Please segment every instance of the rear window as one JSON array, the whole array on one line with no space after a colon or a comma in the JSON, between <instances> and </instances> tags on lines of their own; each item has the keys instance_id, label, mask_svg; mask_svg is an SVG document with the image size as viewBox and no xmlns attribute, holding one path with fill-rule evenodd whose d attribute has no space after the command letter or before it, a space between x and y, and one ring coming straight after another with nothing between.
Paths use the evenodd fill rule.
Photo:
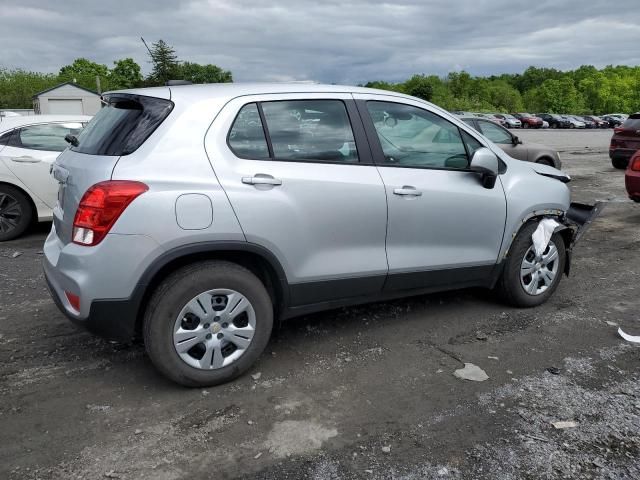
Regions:
<instances>
[{"instance_id":1,"label":"rear window","mask_svg":"<svg viewBox=\"0 0 640 480\"><path fill-rule=\"evenodd\" d=\"M627 120L625 120L621 126L622 128L630 130L640 130L640 115L636 114L630 116Z\"/></svg>"},{"instance_id":2,"label":"rear window","mask_svg":"<svg viewBox=\"0 0 640 480\"><path fill-rule=\"evenodd\" d=\"M173 101L152 97L133 95L114 94L103 96L104 106L82 131L78 137L78 146L70 147L73 151L86 154L97 155L116 156L127 155L137 150L164 120L169 114L173 107Z\"/></svg>"}]
</instances>

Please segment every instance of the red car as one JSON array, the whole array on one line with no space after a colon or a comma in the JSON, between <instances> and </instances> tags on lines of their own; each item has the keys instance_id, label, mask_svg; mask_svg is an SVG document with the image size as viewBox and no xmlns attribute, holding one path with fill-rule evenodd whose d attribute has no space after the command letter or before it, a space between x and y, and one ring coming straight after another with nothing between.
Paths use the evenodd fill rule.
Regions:
<instances>
[{"instance_id":1,"label":"red car","mask_svg":"<svg viewBox=\"0 0 640 480\"><path fill-rule=\"evenodd\" d=\"M542 128L543 124L543 120L540 118L532 115L528 113L513 113L512 115L521 121L522 125L522 128Z\"/></svg>"},{"instance_id":2,"label":"red car","mask_svg":"<svg viewBox=\"0 0 640 480\"><path fill-rule=\"evenodd\" d=\"M627 168L625 176L625 185L630 198L636 202L640 202L640 150L638 150L631 159Z\"/></svg>"},{"instance_id":3,"label":"red car","mask_svg":"<svg viewBox=\"0 0 640 480\"><path fill-rule=\"evenodd\" d=\"M614 133L611 139L609 151L610 158L614 167L620 169L625 169L629 163L629 159L633 156L636 151L640 150L640 113L631 114L619 127L614 127Z\"/></svg>"}]
</instances>

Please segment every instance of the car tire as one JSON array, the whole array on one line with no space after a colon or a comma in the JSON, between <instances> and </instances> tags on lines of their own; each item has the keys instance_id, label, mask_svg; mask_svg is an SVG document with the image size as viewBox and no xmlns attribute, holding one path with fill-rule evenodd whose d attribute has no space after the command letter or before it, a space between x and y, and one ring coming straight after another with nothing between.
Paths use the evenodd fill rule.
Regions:
<instances>
[{"instance_id":1,"label":"car tire","mask_svg":"<svg viewBox=\"0 0 640 480\"><path fill-rule=\"evenodd\" d=\"M522 126L522 128L526 129L530 127L529 126L527 123L523 123Z\"/></svg>"},{"instance_id":2,"label":"car tire","mask_svg":"<svg viewBox=\"0 0 640 480\"><path fill-rule=\"evenodd\" d=\"M1 184L0 187L0 242L11 240L16 238L23 234L31 224L34 214L32 205L28 197L22 192L11 185Z\"/></svg>"},{"instance_id":3,"label":"car tire","mask_svg":"<svg viewBox=\"0 0 640 480\"><path fill-rule=\"evenodd\" d=\"M557 254L556 263L551 267L555 273L549 285L544 284L544 289L540 288L533 294L526 290L527 278L529 279L528 286L534 284L534 280L545 282L541 277L524 276L524 271L525 260L530 261L534 255L532 236L537 227L538 222L530 222L521 229L511 245L504 269L496 287L498 294L509 304L517 307L528 308L537 306L547 301L557 288L565 269L566 253L563 237L558 233L553 234L542 258L552 253L551 247L555 247Z\"/></svg>"},{"instance_id":4,"label":"car tire","mask_svg":"<svg viewBox=\"0 0 640 480\"><path fill-rule=\"evenodd\" d=\"M535 163L545 165L550 166L555 168L555 164L551 158L547 157L542 157L538 159L537 159Z\"/></svg>"},{"instance_id":5,"label":"car tire","mask_svg":"<svg viewBox=\"0 0 640 480\"><path fill-rule=\"evenodd\" d=\"M549 126L553 129L557 129L558 125L555 123L553 123Z\"/></svg>"},{"instance_id":6,"label":"car tire","mask_svg":"<svg viewBox=\"0 0 640 480\"><path fill-rule=\"evenodd\" d=\"M626 169L628 165L628 160L616 158L617 159L612 159L612 164L614 168L619 169Z\"/></svg>"},{"instance_id":7,"label":"car tire","mask_svg":"<svg viewBox=\"0 0 640 480\"><path fill-rule=\"evenodd\" d=\"M252 272L237 264L225 261L204 261L183 268L173 273L160 284L150 299L144 316L143 335L146 350L152 362L161 373L178 384L189 387L203 387L217 385L234 379L249 369L260 356L268 343L273 325L273 305L269 294L263 283ZM253 332L248 344L230 364L214 366L217 358L226 362L240 350L230 348L236 346L231 339L234 335L225 329L225 320L229 320L228 328L236 328L230 315L236 297L247 301L252 312L246 318L253 318ZM198 318L189 309L191 304L205 308L200 300L212 298L207 308L213 307L209 316L201 310ZM187 344L182 353L178 353L180 335L188 331L195 332L202 337L185 340L181 343ZM225 310L215 311L217 300L227 295ZM211 349L211 363L205 367L194 365L203 362L208 363L208 354ZM233 350L228 356L224 356L225 348ZM202 359L196 358L203 349ZM215 341L218 347L210 347ZM185 351L191 343L192 349Z\"/></svg>"}]
</instances>

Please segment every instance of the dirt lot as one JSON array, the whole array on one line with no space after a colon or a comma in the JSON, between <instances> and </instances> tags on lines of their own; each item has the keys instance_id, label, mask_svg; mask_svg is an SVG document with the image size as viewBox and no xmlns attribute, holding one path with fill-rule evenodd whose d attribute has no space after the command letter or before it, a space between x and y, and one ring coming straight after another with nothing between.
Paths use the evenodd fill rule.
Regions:
<instances>
[{"instance_id":1,"label":"dirt lot","mask_svg":"<svg viewBox=\"0 0 640 480\"><path fill-rule=\"evenodd\" d=\"M484 290L467 290L322 313L287 323L271 343L261 361L247 375L225 386L203 390L180 388L163 379L154 370L141 347L108 343L76 329L59 313L47 293L41 272L41 247L48 225L24 239L0 245L0 478L166 479L191 478L355 478L442 479L640 478L640 348L618 338L614 323L640 336L640 205L626 199L622 172L612 169L606 153L611 131L521 131L522 139L559 147L566 171L571 175L574 198L581 201L610 200L602 216L577 247L571 277L565 278L550 303L530 311L505 307ZM472 383L453 377L464 361L483 367L490 379ZM555 421L574 421L574 428L555 429Z\"/></svg>"}]
</instances>

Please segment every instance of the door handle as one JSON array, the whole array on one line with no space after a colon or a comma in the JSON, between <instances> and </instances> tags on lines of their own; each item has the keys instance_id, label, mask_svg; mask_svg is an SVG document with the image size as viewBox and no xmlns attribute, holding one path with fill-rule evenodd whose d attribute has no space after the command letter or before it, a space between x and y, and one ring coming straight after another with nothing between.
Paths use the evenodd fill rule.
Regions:
<instances>
[{"instance_id":1,"label":"door handle","mask_svg":"<svg viewBox=\"0 0 640 480\"><path fill-rule=\"evenodd\" d=\"M413 196L417 197L422 195L422 192L418 190L415 187L406 185L401 188L397 188L393 190L394 195L405 196Z\"/></svg>"},{"instance_id":2,"label":"door handle","mask_svg":"<svg viewBox=\"0 0 640 480\"><path fill-rule=\"evenodd\" d=\"M242 177L242 183L250 185L270 185L277 186L282 184L282 181L273 177L269 175L258 174L252 177Z\"/></svg>"},{"instance_id":3,"label":"door handle","mask_svg":"<svg viewBox=\"0 0 640 480\"><path fill-rule=\"evenodd\" d=\"M21 156L19 157L11 157L12 162L23 163L38 163L42 160L31 156Z\"/></svg>"}]
</instances>

